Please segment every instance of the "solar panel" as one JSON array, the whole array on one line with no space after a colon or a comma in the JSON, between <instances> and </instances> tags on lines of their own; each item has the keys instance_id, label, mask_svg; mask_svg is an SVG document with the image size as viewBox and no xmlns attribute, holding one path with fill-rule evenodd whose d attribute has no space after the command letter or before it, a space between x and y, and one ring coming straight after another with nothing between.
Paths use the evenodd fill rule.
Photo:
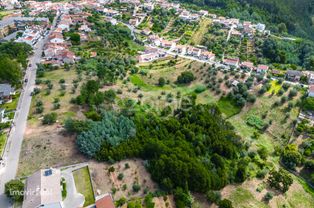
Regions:
<instances>
[{"instance_id":1,"label":"solar panel","mask_svg":"<svg viewBox=\"0 0 314 208\"><path fill-rule=\"evenodd\" d=\"M48 171L47 169L44 173L45 176L49 176L52 175L52 170L50 168Z\"/></svg>"}]
</instances>

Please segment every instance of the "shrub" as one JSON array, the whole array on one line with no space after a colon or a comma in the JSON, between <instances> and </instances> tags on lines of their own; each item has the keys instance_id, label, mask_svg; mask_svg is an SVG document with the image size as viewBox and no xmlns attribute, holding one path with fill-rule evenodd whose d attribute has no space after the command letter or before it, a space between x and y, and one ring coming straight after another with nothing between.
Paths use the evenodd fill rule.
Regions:
<instances>
[{"instance_id":1,"label":"shrub","mask_svg":"<svg viewBox=\"0 0 314 208\"><path fill-rule=\"evenodd\" d=\"M6 183L5 186L5 194L14 201L23 201L23 197L24 185L22 181L15 179L17 180L12 180Z\"/></svg>"},{"instance_id":2,"label":"shrub","mask_svg":"<svg viewBox=\"0 0 314 208\"><path fill-rule=\"evenodd\" d=\"M117 176L118 180L122 180L124 178L124 174L123 173L119 173L118 178Z\"/></svg>"},{"instance_id":3,"label":"shrub","mask_svg":"<svg viewBox=\"0 0 314 208\"><path fill-rule=\"evenodd\" d=\"M133 192L139 192L141 188L141 187L138 183L134 183L132 187Z\"/></svg>"},{"instance_id":4,"label":"shrub","mask_svg":"<svg viewBox=\"0 0 314 208\"><path fill-rule=\"evenodd\" d=\"M57 118L57 114L55 113L51 113L44 115L44 117L42 123L45 125L50 125L56 122Z\"/></svg>"},{"instance_id":5,"label":"shrub","mask_svg":"<svg viewBox=\"0 0 314 208\"><path fill-rule=\"evenodd\" d=\"M188 84L192 82L195 78L192 72L188 72L188 71L186 72L182 72L181 75L178 76L177 81L178 84Z\"/></svg>"}]
</instances>

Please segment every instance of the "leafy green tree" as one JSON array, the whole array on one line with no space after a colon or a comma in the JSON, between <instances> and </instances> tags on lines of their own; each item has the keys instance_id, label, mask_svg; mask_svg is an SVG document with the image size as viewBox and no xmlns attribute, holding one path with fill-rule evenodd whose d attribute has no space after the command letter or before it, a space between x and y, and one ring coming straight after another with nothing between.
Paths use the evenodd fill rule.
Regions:
<instances>
[{"instance_id":1,"label":"leafy green tree","mask_svg":"<svg viewBox=\"0 0 314 208\"><path fill-rule=\"evenodd\" d=\"M81 152L90 157L94 157L95 155L100 149L102 145L116 146L125 140L131 137L135 136L135 127L133 122L129 119L123 116L116 114L112 112L102 112L102 120L95 122L91 122L88 130L80 133L77 138L76 142Z\"/></svg>"},{"instance_id":2,"label":"leafy green tree","mask_svg":"<svg viewBox=\"0 0 314 208\"><path fill-rule=\"evenodd\" d=\"M22 70L18 62L7 57L0 57L0 82L7 82L15 86L17 86L21 83L22 75Z\"/></svg>"},{"instance_id":3,"label":"leafy green tree","mask_svg":"<svg viewBox=\"0 0 314 208\"><path fill-rule=\"evenodd\" d=\"M188 84L192 82L195 78L192 72L186 71L187 72L182 72L181 75L180 74L177 78L177 83L180 84Z\"/></svg>"},{"instance_id":4,"label":"leafy green tree","mask_svg":"<svg viewBox=\"0 0 314 208\"><path fill-rule=\"evenodd\" d=\"M291 169L295 169L296 166L301 164L302 156L299 152L297 146L294 144L290 144L286 146L282 152L281 156L282 160L282 161L287 167Z\"/></svg>"},{"instance_id":5,"label":"leafy green tree","mask_svg":"<svg viewBox=\"0 0 314 208\"><path fill-rule=\"evenodd\" d=\"M42 122L44 125L50 125L55 123L57 119L57 114L53 112L54 113L49 113L44 115Z\"/></svg>"},{"instance_id":6,"label":"leafy green tree","mask_svg":"<svg viewBox=\"0 0 314 208\"><path fill-rule=\"evenodd\" d=\"M161 88L162 87L166 84L166 82L165 78L161 77L158 79L158 84Z\"/></svg>"},{"instance_id":7,"label":"leafy green tree","mask_svg":"<svg viewBox=\"0 0 314 208\"><path fill-rule=\"evenodd\" d=\"M231 201L227 199L222 199L224 200L219 201L218 206L219 204L219 208L233 208L232 203Z\"/></svg>"},{"instance_id":8,"label":"leafy green tree","mask_svg":"<svg viewBox=\"0 0 314 208\"><path fill-rule=\"evenodd\" d=\"M289 187L292 185L293 181L292 177L284 170L280 168L279 171L274 171L276 170L271 171L269 176L268 181L269 185L273 188L284 193L287 191L288 191Z\"/></svg>"},{"instance_id":9,"label":"leafy green tree","mask_svg":"<svg viewBox=\"0 0 314 208\"><path fill-rule=\"evenodd\" d=\"M19 180L15 179L10 181L5 184L5 194L14 201L23 201L23 195L24 187L24 183Z\"/></svg>"}]
</instances>

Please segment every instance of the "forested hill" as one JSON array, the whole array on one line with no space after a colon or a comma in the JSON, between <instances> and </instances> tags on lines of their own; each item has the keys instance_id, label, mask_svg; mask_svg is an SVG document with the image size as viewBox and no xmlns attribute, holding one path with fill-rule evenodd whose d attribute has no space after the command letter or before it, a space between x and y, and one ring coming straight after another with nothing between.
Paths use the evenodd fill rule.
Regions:
<instances>
[{"instance_id":1,"label":"forested hill","mask_svg":"<svg viewBox=\"0 0 314 208\"><path fill-rule=\"evenodd\" d=\"M287 29L289 33L299 36L309 38L314 40L314 28L313 24L314 8L314 0L179 0L182 2L189 3L193 3L200 6L204 6L205 5L211 8L220 10L221 13L227 16L240 18L244 20L254 20L263 22L269 25L271 24L271 29L273 32L280 31L285 29L283 23L285 24Z\"/></svg>"}]
</instances>

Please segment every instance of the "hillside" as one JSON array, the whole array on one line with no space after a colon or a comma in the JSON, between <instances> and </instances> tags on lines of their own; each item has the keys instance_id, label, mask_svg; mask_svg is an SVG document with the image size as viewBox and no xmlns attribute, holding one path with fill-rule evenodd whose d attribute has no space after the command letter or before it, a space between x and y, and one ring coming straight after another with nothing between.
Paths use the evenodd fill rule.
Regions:
<instances>
[{"instance_id":1,"label":"hillside","mask_svg":"<svg viewBox=\"0 0 314 208\"><path fill-rule=\"evenodd\" d=\"M307 38L314 40L314 29L313 25L312 18L314 14L314 6L313 1L309 0L202 0L181 0L181 2L192 3L201 6L205 5L214 10L218 10L221 14L239 18L244 20L249 19L253 21L260 21L266 23L273 32L285 32L285 25L289 33L295 35Z\"/></svg>"}]
</instances>

